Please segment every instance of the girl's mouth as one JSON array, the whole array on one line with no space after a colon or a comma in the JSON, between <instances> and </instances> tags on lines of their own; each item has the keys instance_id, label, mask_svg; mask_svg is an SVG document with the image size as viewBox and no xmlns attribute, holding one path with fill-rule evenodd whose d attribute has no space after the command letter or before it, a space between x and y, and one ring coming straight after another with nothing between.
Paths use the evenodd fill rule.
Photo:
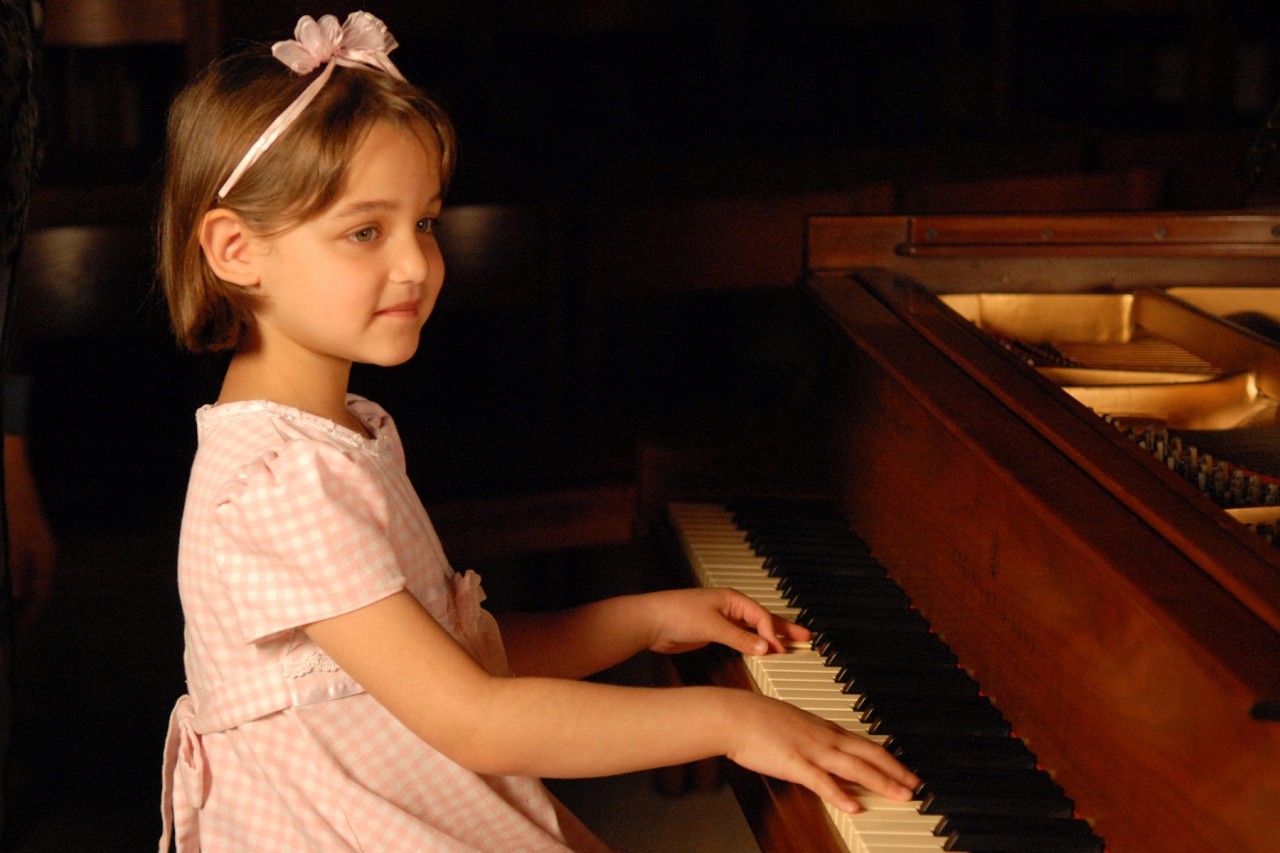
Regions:
<instances>
[{"instance_id":1,"label":"girl's mouth","mask_svg":"<svg viewBox=\"0 0 1280 853\"><path fill-rule=\"evenodd\" d=\"M378 316L396 317L403 318L413 318L417 316L419 312L419 302L415 301L407 301L376 312Z\"/></svg>"}]
</instances>

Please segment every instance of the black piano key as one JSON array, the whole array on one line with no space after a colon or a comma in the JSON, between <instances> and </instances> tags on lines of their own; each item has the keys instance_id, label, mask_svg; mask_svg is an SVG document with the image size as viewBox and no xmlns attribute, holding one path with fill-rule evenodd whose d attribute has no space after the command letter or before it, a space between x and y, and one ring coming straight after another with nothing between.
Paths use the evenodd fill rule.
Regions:
<instances>
[{"instance_id":1,"label":"black piano key","mask_svg":"<svg viewBox=\"0 0 1280 853\"><path fill-rule=\"evenodd\" d=\"M939 769L929 771L918 787L916 793L921 799L931 793L990 793L1015 792L1022 794L1065 796L1065 792L1045 771L1038 769L1017 768L1001 770L943 770Z\"/></svg>"},{"instance_id":2,"label":"black piano key","mask_svg":"<svg viewBox=\"0 0 1280 853\"><path fill-rule=\"evenodd\" d=\"M1104 853L1105 847L1103 840L1096 837L1075 837L1061 838L1050 835L1007 836L978 833L969 833L954 837L948 837L943 846L942 850L966 853Z\"/></svg>"},{"instance_id":3,"label":"black piano key","mask_svg":"<svg viewBox=\"0 0 1280 853\"><path fill-rule=\"evenodd\" d=\"M735 520L745 529L787 523L802 527L828 527L840 529L850 529L846 521L831 503L818 500L790 499L776 500L768 499L734 498L726 507Z\"/></svg>"},{"instance_id":4,"label":"black piano key","mask_svg":"<svg viewBox=\"0 0 1280 853\"><path fill-rule=\"evenodd\" d=\"M1011 730L1010 725L998 721L984 720L951 720L928 716L918 716L902 713L888 716L879 716L867 721L869 733L875 735L886 735L894 733L902 733L916 735L945 735L969 737L992 737L1007 736Z\"/></svg>"},{"instance_id":5,"label":"black piano key","mask_svg":"<svg viewBox=\"0 0 1280 853\"><path fill-rule=\"evenodd\" d=\"M824 576L786 575L778 578L777 587L780 592L801 599L808 599L811 604L829 602L834 598L855 603L870 599L894 600L904 607L910 606L910 599L902 589L886 577L873 575L853 576Z\"/></svg>"},{"instance_id":6,"label":"black piano key","mask_svg":"<svg viewBox=\"0 0 1280 853\"><path fill-rule=\"evenodd\" d=\"M958 658L933 634L863 631L817 631L813 641L814 647L830 666L848 669L853 676L863 669L871 670L896 666L909 669L932 668L949 670L958 667Z\"/></svg>"},{"instance_id":7,"label":"black piano key","mask_svg":"<svg viewBox=\"0 0 1280 853\"><path fill-rule=\"evenodd\" d=\"M868 555L870 550L859 537L846 527L842 528L832 525L792 530L783 525L772 525L764 527L756 527L744 532L745 540L754 547L764 550L775 548L784 548L795 545L805 546L812 545L839 546L852 553Z\"/></svg>"},{"instance_id":8,"label":"black piano key","mask_svg":"<svg viewBox=\"0 0 1280 853\"><path fill-rule=\"evenodd\" d=\"M926 670L949 671L958 667L955 655L945 650L936 650L923 647L912 652L904 649L897 649L887 645L862 647L855 652L829 651L822 654L828 665L840 671L850 671L850 679L864 672L870 675L891 671L910 672Z\"/></svg>"},{"instance_id":9,"label":"black piano key","mask_svg":"<svg viewBox=\"0 0 1280 853\"><path fill-rule=\"evenodd\" d=\"M856 601L861 597L901 600L903 607L909 606L910 600L904 590L889 578L881 576L821 576L785 575L779 579L778 589L785 594L799 597L812 596L815 602L829 601L833 595Z\"/></svg>"},{"instance_id":10,"label":"black piano key","mask_svg":"<svg viewBox=\"0 0 1280 853\"><path fill-rule=\"evenodd\" d=\"M934 831L936 836L946 836L957 832L968 831L992 832L998 834L1009 834L1017 832L1040 832L1063 835L1078 834L1092 834L1092 829L1087 822L1078 818L1044 818L1015 816L953 815L941 817Z\"/></svg>"},{"instance_id":11,"label":"black piano key","mask_svg":"<svg viewBox=\"0 0 1280 853\"><path fill-rule=\"evenodd\" d=\"M813 529L791 531L779 527L772 529L753 529L746 532L747 540L762 553L809 552L819 554L835 553L854 556L870 557L870 550L858 536L848 529L817 530Z\"/></svg>"},{"instance_id":12,"label":"black piano key","mask_svg":"<svg viewBox=\"0 0 1280 853\"><path fill-rule=\"evenodd\" d=\"M762 565L767 574L773 577L799 576L818 577L881 578L887 576L887 571L883 564L871 559L856 559L845 556L837 557L817 558L813 556L800 557L796 556L763 556Z\"/></svg>"},{"instance_id":13,"label":"black piano key","mask_svg":"<svg viewBox=\"0 0 1280 853\"><path fill-rule=\"evenodd\" d=\"M841 609L846 612L857 611L878 612L907 609L908 601L900 594L865 591L834 591L820 599L821 607ZM788 590L779 585L778 590L785 600L793 607L804 608L809 607L816 598L811 592L797 593Z\"/></svg>"},{"instance_id":14,"label":"black piano key","mask_svg":"<svg viewBox=\"0 0 1280 853\"><path fill-rule=\"evenodd\" d=\"M1034 768L1037 762L1035 756L1020 739L1006 736L981 737L892 733L885 741L885 748L916 773L926 775L934 771L962 769Z\"/></svg>"},{"instance_id":15,"label":"black piano key","mask_svg":"<svg viewBox=\"0 0 1280 853\"><path fill-rule=\"evenodd\" d=\"M1103 853L1105 844L1084 821L1073 818L1041 818L1012 816L956 815L943 818L935 830L936 836L947 838L943 849L973 853L1083 853Z\"/></svg>"},{"instance_id":16,"label":"black piano key","mask_svg":"<svg viewBox=\"0 0 1280 853\"><path fill-rule=\"evenodd\" d=\"M931 815L957 815L964 814L987 815L1011 815L1068 818L1074 815L1074 803L1065 795L1041 794L1029 794L1024 796L1017 792L998 794L953 791L928 794L919 807L920 813Z\"/></svg>"},{"instance_id":17,"label":"black piano key","mask_svg":"<svg viewBox=\"0 0 1280 853\"><path fill-rule=\"evenodd\" d=\"M889 667L874 668L862 667L855 670L844 666L834 676L836 682L841 684L843 692L874 697L880 695L947 696L961 697L979 695L980 685L961 669Z\"/></svg>"},{"instance_id":18,"label":"black piano key","mask_svg":"<svg viewBox=\"0 0 1280 853\"><path fill-rule=\"evenodd\" d=\"M977 736L1008 736L1011 732L1011 726L990 703L983 700L978 702L966 701L944 701L923 702L881 701L861 713L861 720L869 725L869 731L874 734L910 733L919 734L947 734Z\"/></svg>"},{"instance_id":19,"label":"black piano key","mask_svg":"<svg viewBox=\"0 0 1280 853\"><path fill-rule=\"evenodd\" d=\"M1003 720L1003 716L985 696L962 697L955 699L941 699L934 697L899 694L876 697L867 702L868 709L877 712L892 713L900 711L916 715L924 715L949 716L955 718L969 717L976 719L986 719Z\"/></svg>"},{"instance_id":20,"label":"black piano key","mask_svg":"<svg viewBox=\"0 0 1280 853\"><path fill-rule=\"evenodd\" d=\"M828 665L840 669L848 668L855 676L862 671L872 672L895 669L903 671L929 669L948 671L957 667L958 663L954 654L945 649L940 650L921 647L914 650L895 648L889 645L863 647L851 652L828 650L822 653ZM902 635L907 638L920 635Z\"/></svg>"},{"instance_id":21,"label":"black piano key","mask_svg":"<svg viewBox=\"0 0 1280 853\"><path fill-rule=\"evenodd\" d=\"M727 507L735 523L745 530L780 528L836 530L853 532L844 518L830 505L815 501L798 503L792 506L755 504L734 500Z\"/></svg>"},{"instance_id":22,"label":"black piano key","mask_svg":"<svg viewBox=\"0 0 1280 853\"><path fill-rule=\"evenodd\" d=\"M871 630L882 632L928 634L929 624L919 612L914 610L894 610L829 607L822 605L801 607L796 621L813 631L825 632Z\"/></svg>"}]
</instances>

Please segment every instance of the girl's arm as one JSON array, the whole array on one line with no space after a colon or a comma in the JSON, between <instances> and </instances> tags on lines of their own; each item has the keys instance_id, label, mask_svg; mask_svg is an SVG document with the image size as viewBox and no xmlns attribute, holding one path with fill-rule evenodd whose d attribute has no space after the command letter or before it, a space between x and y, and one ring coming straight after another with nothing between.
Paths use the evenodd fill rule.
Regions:
<instances>
[{"instance_id":1,"label":"girl's arm","mask_svg":"<svg viewBox=\"0 0 1280 853\"><path fill-rule=\"evenodd\" d=\"M308 633L334 660L416 735L463 766L479 773L561 777L611 775L724 755L749 769L805 785L842 810L857 811L856 800L836 784L835 777L856 781L878 793L905 801L917 780L880 747L791 706L748 691L713 688L634 688L538 677L503 678L489 675L439 626L408 592L401 592L366 607L308 626Z\"/></svg>"},{"instance_id":2,"label":"girl's arm","mask_svg":"<svg viewBox=\"0 0 1280 853\"><path fill-rule=\"evenodd\" d=\"M685 589L611 598L568 610L545 613L504 614L498 617L511 668L517 674L580 679L616 664L645 649L666 653L687 651L715 642L749 655L783 650L785 641L808 639L807 629L775 617L750 598L728 589Z\"/></svg>"}]
</instances>

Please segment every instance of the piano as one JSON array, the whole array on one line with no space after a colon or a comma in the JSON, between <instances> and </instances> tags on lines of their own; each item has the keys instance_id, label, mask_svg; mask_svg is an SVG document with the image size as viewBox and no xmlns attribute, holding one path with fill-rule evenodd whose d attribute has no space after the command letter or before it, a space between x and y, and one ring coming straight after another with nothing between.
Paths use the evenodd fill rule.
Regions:
<instances>
[{"instance_id":1,"label":"piano","mask_svg":"<svg viewBox=\"0 0 1280 853\"><path fill-rule=\"evenodd\" d=\"M1005 216L811 216L807 221L805 287L827 320L825 391L799 434L809 443L798 455L819 460L806 487L786 482L784 506L835 514L925 624L926 635L955 655L949 678L971 678L1016 742L1032 753L1036 780L1015 773L1016 786L1036 790L1046 777L1069 801L1070 821L1059 826L1085 848L1123 853L1280 850L1280 443L1280 216L1255 213ZM750 542L752 522L733 508L732 497L771 498L771 484L740 472L712 475L706 452L697 451L698 472L640 488L669 500L664 529L701 582L739 586L792 618L821 619L815 648L751 663L716 649L677 663L684 679L746 686L816 707L858 731L868 730L844 665L868 636L849 629L855 648L828 648L846 619L861 625L859 595L810 589L803 616L791 591ZM943 818L870 801L861 827L831 813L806 790L731 767L726 771L764 851L1059 850L1029 828L1024 838L932 835ZM772 448L756 468L778 471L787 455ZM894 744L892 724L872 734ZM726 453L750 470L748 454Z\"/></svg>"}]
</instances>

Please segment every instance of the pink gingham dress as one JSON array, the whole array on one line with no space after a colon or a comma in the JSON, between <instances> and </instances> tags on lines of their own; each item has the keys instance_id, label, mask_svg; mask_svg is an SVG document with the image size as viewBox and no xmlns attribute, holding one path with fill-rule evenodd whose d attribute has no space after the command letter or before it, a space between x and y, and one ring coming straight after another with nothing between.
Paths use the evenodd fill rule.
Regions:
<instances>
[{"instance_id":1,"label":"pink gingham dress","mask_svg":"<svg viewBox=\"0 0 1280 853\"><path fill-rule=\"evenodd\" d=\"M317 647L299 626L354 610L406 588L477 661L494 674L510 674L495 620L480 606L484 596L476 573L454 574L406 473L402 448L392 420L378 405L352 395L347 404L376 437L369 439L327 420L266 400L207 406L198 411L199 447L190 479L179 550L179 587L184 611L188 694L179 700L171 718L165 754L162 852L176 839L178 851L524 851L607 850L535 778L478 776L448 759L411 733Z\"/></svg>"}]
</instances>

